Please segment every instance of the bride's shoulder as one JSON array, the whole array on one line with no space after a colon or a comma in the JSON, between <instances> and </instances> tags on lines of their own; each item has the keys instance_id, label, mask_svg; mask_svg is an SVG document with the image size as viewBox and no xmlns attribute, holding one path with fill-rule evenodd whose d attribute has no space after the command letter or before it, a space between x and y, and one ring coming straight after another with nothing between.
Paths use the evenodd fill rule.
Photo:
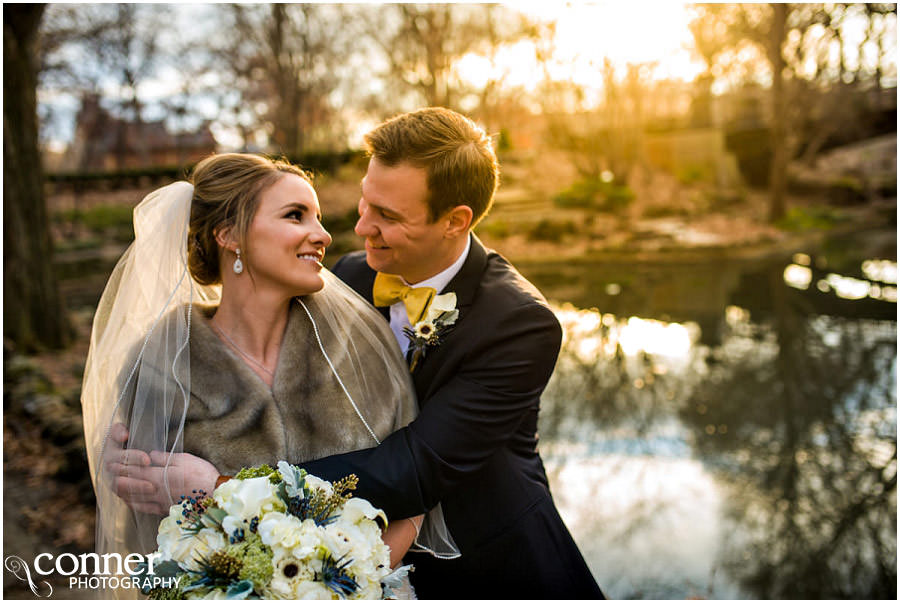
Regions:
<instances>
[{"instance_id":1,"label":"bride's shoulder","mask_svg":"<svg viewBox=\"0 0 900 603\"><path fill-rule=\"evenodd\" d=\"M200 324L208 329L208 322L215 313L218 307L218 303L200 302L194 302L179 305L170 309L161 315L157 323L150 325L151 334L163 334L177 329L184 330L190 328L192 337Z\"/></svg>"},{"instance_id":2,"label":"bride's shoulder","mask_svg":"<svg viewBox=\"0 0 900 603\"><path fill-rule=\"evenodd\" d=\"M212 332L208 321L214 314L218 305L203 302L195 303L179 305L162 314L157 321L149 326L142 341L137 344L139 348L166 346L174 345L179 348L189 337L192 346L200 345L205 341L210 339Z\"/></svg>"}]
</instances>

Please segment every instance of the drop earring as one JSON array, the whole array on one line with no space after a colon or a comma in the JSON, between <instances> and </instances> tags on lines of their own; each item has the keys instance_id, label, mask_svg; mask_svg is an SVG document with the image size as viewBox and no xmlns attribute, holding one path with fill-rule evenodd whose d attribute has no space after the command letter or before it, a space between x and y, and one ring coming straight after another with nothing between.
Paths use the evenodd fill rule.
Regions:
<instances>
[{"instance_id":1,"label":"drop earring","mask_svg":"<svg viewBox=\"0 0 900 603\"><path fill-rule=\"evenodd\" d=\"M233 264L233 270L235 274L241 274L243 271L243 264L241 260L241 253L240 248L235 248L235 252L237 256Z\"/></svg>"}]
</instances>

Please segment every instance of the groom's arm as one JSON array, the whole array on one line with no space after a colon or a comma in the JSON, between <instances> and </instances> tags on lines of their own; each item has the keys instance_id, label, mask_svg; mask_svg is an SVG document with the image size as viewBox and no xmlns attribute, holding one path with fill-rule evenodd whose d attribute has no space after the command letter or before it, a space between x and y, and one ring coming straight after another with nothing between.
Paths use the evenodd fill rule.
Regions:
<instances>
[{"instance_id":1,"label":"groom's arm","mask_svg":"<svg viewBox=\"0 0 900 603\"><path fill-rule=\"evenodd\" d=\"M561 330L557 319L546 306L529 303L507 312L488 328L482 329L483 336L472 344L457 374L427 400L421 413L410 425L392 434L377 447L329 457L302 464L311 473L327 479L337 479L353 472L360 478L357 494L383 509L393 518L415 515L426 511L455 489L459 483L482 467L487 460L510 439L525 416L536 404L552 373L561 344Z\"/></svg>"}]
</instances>

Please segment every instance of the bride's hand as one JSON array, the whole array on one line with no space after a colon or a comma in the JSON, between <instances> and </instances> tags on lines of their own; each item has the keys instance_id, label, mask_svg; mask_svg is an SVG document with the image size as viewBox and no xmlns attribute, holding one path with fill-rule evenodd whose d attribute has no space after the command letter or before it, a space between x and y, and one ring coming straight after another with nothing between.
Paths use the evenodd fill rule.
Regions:
<instances>
[{"instance_id":1,"label":"bride's hand","mask_svg":"<svg viewBox=\"0 0 900 603\"><path fill-rule=\"evenodd\" d=\"M160 451L152 451L148 454L142 450L122 448L128 437L127 430L124 425L116 424L110 434L110 452L106 456L106 464L115 493L133 509L141 512L162 515L167 514L170 506L179 502L182 496L188 497L196 495L194 491L202 490L209 494L213 492L220 472L213 465L204 459L188 453L168 453Z\"/></svg>"}]
</instances>

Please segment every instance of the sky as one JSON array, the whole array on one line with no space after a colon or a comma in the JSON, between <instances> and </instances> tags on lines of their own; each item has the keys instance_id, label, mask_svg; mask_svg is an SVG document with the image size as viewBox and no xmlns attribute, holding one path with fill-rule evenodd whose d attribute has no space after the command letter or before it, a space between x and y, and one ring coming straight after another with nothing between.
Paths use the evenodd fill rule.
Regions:
<instances>
[{"instance_id":1,"label":"sky","mask_svg":"<svg viewBox=\"0 0 900 603\"><path fill-rule=\"evenodd\" d=\"M656 78L691 80L703 69L702 61L691 56L692 37L688 27L691 17L687 4L678 2L600 2L596 3L574 2L543 2L529 0L512 4L525 13L541 19L557 19L555 58L559 64L553 76L568 77L581 84L589 84L596 79L596 67L607 57L616 67L631 63L657 62Z\"/></svg>"}]
</instances>

